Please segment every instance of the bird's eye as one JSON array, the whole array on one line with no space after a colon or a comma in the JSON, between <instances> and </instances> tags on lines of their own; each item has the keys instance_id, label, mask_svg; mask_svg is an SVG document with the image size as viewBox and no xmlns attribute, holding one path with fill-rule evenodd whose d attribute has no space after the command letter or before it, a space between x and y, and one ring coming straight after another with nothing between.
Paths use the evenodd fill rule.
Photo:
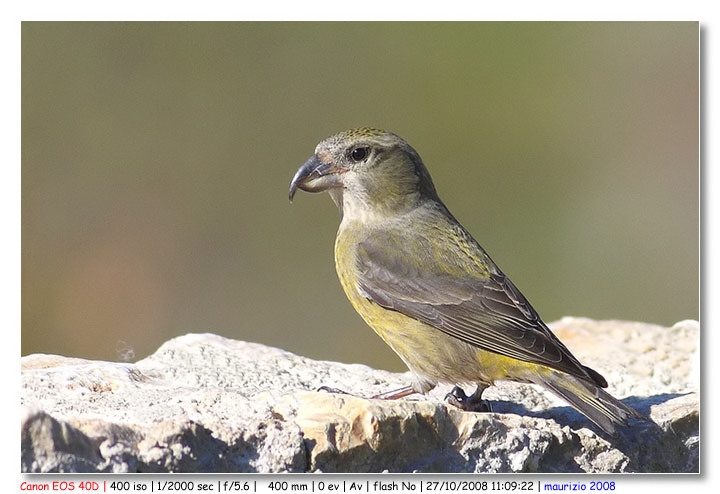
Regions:
<instances>
[{"instance_id":1,"label":"bird's eye","mask_svg":"<svg viewBox=\"0 0 720 494\"><path fill-rule=\"evenodd\" d=\"M358 147L351 150L350 155L351 159L356 162L359 162L363 160L368 156L369 152L369 147Z\"/></svg>"}]
</instances>

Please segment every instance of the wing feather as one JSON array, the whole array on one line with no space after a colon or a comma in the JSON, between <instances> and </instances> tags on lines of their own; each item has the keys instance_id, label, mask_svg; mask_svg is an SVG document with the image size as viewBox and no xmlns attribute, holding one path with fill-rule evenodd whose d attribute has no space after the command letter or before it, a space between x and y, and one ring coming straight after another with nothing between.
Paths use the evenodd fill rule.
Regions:
<instances>
[{"instance_id":1,"label":"wing feather","mask_svg":"<svg viewBox=\"0 0 720 494\"><path fill-rule=\"evenodd\" d=\"M463 248L437 252L437 245L445 242L422 241L419 249L425 251L422 263L409 263L408 259L417 254L418 244L412 252L402 241L402 236L386 235L377 242L368 241L359 243L356 259L359 272L358 289L369 299L381 306L425 323L451 336L484 350L561 370L604 387L608 385L598 373L582 365L549 329L522 294L496 266L479 245L463 230L459 230L457 240L464 243ZM486 260L481 265L468 251Z\"/></svg>"}]
</instances>

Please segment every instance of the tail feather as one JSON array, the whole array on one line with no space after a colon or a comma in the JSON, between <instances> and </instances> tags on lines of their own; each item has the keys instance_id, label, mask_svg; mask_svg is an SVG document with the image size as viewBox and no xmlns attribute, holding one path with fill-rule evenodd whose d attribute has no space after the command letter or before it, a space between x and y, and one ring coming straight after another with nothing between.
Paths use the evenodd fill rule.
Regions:
<instances>
[{"instance_id":1,"label":"tail feather","mask_svg":"<svg viewBox=\"0 0 720 494\"><path fill-rule=\"evenodd\" d=\"M627 425L628 418L644 418L639 412L624 404L596 385L587 381L567 374L553 373L551 379L546 377L540 384L570 404L604 431L610 435L616 434L616 425Z\"/></svg>"}]
</instances>

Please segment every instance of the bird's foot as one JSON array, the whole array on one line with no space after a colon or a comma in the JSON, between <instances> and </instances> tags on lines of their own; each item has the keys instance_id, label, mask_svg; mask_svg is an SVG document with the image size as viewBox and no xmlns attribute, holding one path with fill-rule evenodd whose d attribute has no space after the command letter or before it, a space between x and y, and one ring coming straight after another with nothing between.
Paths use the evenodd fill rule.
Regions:
<instances>
[{"instance_id":1,"label":"bird's foot","mask_svg":"<svg viewBox=\"0 0 720 494\"><path fill-rule=\"evenodd\" d=\"M482 399L482 394L488 386L479 384L476 390L471 396L467 396L463 389L456 385L445 397L445 398L449 404L466 411L479 412L492 412L492 408L489 401Z\"/></svg>"},{"instance_id":2,"label":"bird's foot","mask_svg":"<svg viewBox=\"0 0 720 494\"><path fill-rule=\"evenodd\" d=\"M325 392L329 393L338 394L351 395L351 393L345 391L340 389L327 386L322 386L317 389L318 392Z\"/></svg>"}]
</instances>

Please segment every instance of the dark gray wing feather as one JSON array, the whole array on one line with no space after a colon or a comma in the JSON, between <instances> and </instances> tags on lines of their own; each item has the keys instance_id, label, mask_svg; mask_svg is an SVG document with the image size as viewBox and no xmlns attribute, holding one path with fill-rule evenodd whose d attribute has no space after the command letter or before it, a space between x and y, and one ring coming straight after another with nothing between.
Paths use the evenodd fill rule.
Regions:
<instances>
[{"instance_id":1,"label":"dark gray wing feather","mask_svg":"<svg viewBox=\"0 0 720 494\"><path fill-rule=\"evenodd\" d=\"M494 264L480 246L470 239L490 266L489 272L460 277L450 274L436 263L429 261L428 271L422 271L405 261L407 254L399 243L396 249L388 249L387 243L381 248L372 242L363 242L358 246L357 259L359 272L358 287L366 297L381 306L426 323L451 336L488 351L557 369L590 381L604 388L608 385L601 375L580 363L542 321L537 313L516 287Z\"/></svg>"}]
</instances>

